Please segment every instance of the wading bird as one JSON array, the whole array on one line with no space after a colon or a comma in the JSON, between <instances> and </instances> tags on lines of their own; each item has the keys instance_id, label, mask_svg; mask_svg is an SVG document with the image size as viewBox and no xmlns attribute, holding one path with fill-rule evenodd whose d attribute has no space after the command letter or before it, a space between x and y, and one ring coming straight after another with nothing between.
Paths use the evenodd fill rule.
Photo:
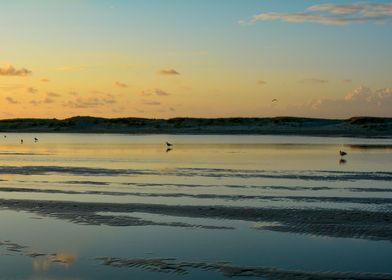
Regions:
<instances>
[{"instance_id":1,"label":"wading bird","mask_svg":"<svg viewBox=\"0 0 392 280\"><path fill-rule=\"evenodd\" d=\"M172 147L174 145L168 142L166 142L167 147Z\"/></svg>"},{"instance_id":2,"label":"wading bird","mask_svg":"<svg viewBox=\"0 0 392 280\"><path fill-rule=\"evenodd\" d=\"M341 157L345 157L343 156L347 155L347 153L343 151L340 150L339 153Z\"/></svg>"}]
</instances>

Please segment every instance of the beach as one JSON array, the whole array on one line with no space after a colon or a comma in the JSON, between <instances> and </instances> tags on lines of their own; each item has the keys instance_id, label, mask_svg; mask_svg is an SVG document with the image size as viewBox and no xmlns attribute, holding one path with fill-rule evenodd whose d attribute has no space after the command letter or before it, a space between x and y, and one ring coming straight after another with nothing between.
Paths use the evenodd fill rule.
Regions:
<instances>
[{"instance_id":1,"label":"beach","mask_svg":"<svg viewBox=\"0 0 392 280\"><path fill-rule=\"evenodd\" d=\"M3 279L124 279L131 276L140 279L198 279L202 277L220 279L391 279L392 239L392 141L388 138L317 137L266 135L187 135L165 134L151 135L52 133L7 133L0 146L0 220L2 227L0 238L0 260L4 264ZM339 155L339 149L349 153L342 159ZM168 150L165 141L174 145Z\"/></svg>"}]
</instances>

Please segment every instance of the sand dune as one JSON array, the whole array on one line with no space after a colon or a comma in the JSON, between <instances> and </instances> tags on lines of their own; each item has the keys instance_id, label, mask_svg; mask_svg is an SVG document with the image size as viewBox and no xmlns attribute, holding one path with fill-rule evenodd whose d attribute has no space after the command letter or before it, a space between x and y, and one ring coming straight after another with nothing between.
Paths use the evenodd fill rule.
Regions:
<instances>
[{"instance_id":1,"label":"sand dune","mask_svg":"<svg viewBox=\"0 0 392 280\"><path fill-rule=\"evenodd\" d=\"M246 134L311 135L336 136L369 137L392 137L392 118L356 117L344 120L288 117L262 118L184 118L162 119L124 118L109 119L94 117L73 117L64 120L52 119L18 119L0 120L0 132L43 132L96 133L146 133L201 134Z\"/></svg>"}]
</instances>

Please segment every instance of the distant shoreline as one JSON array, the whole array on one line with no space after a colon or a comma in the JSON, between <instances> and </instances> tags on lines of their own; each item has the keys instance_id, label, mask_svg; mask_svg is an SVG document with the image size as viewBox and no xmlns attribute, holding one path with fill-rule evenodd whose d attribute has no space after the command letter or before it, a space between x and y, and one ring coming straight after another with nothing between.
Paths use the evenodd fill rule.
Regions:
<instances>
[{"instance_id":1,"label":"distant shoreline","mask_svg":"<svg viewBox=\"0 0 392 280\"><path fill-rule=\"evenodd\" d=\"M73 117L64 120L52 119L16 119L0 120L0 133L76 133L123 134L168 134L179 135L184 134L199 135L203 134L210 135L278 135L335 137L392 138L392 118L360 117L355 117L343 120L293 117L258 118L184 118L162 119L128 118L115 118L111 119L94 117Z\"/></svg>"}]
</instances>

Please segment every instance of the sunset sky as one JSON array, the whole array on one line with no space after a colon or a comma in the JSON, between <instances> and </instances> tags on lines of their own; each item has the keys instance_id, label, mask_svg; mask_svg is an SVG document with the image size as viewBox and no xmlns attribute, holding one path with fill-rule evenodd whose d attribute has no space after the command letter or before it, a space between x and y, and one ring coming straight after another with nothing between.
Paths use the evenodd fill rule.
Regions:
<instances>
[{"instance_id":1,"label":"sunset sky","mask_svg":"<svg viewBox=\"0 0 392 280\"><path fill-rule=\"evenodd\" d=\"M0 118L36 117L41 118L65 118L78 115L89 115L105 117L147 117L151 118L190 117L258 117L282 115L339 118L363 115L392 117L392 1L375 1L243 0L74 0L63 1L42 0L0 1Z\"/></svg>"}]
</instances>

